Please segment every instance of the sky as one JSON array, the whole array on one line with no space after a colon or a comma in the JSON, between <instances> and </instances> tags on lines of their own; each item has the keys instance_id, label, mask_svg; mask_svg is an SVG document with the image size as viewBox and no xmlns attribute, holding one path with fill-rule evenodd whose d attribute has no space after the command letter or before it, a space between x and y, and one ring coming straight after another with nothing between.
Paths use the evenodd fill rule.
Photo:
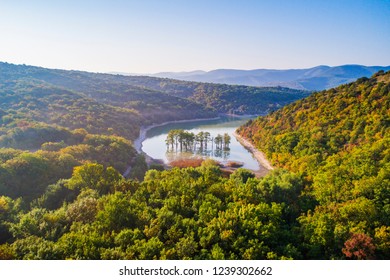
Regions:
<instances>
[{"instance_id":1,"label":"sky","mask_svg":"<svg viewBox=\"0 0 390 280\"><path fill-rule=\"evenodd\" d=\"M43 67L101 72L152 73L171 71L182 71L224 69L274 69L307 68L319 65L336 66L346 64L378 65L383 66L390 65L390 0L328 0L324 1L308 0L139 0L91 0L0 0L0 61L9 63L33 65Z\"/></svg>"}]
</instances>

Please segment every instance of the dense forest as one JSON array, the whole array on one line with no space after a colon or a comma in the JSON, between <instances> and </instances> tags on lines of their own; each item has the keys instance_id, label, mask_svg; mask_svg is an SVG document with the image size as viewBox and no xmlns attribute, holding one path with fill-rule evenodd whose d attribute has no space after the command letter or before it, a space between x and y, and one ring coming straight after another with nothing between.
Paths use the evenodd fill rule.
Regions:
<instances>
[{"instance_id":1,"label":"dense forest","mask_svg":"<svg viewBox=\"0 0 390 280\"><path fill-rule=\"evenodd\" d=\"M279 168L262 178L255 178L253 173L241 168L230 174L226 173L213 161L205 160L200 167L174 168L168 170L146 165L143 156L136 153L131 141L137 137L141 126L170 120L214 116L225 107L193 102L199 88L207 88L202 94L208 95L212 89L218 104L227 102L225 93L238 94L240 87L174 81L166 79L118 76L1 64L0 72L0 259L332 259L390 259L389 144L389 74L379 73L370 79L363 78L354 83L316 94L249 123L239 132L254 141ZM287 89L275 89L268 96L283 96L282 90L293 98L285 103L264 103L263 108L276 108L308 93L300 92L295 95ZM162 88L167 81L170 94L149 85L140 86L130 81L140 79ZM243 94L253 93L253 106L257 106L256 92L264 89L242 87Z\"/></svg>"},{"instance_id":2,"label":"dense forest","mask_svg":"<svg viewBox=\"0 0 390 280\"><path fill-rule=\"evenodd\" d=\"M64 89L75 92L99 103L132 110L140 115L142 125L162 122L164 121L205 117L219 113L250 114L262 114L276 109L291 102L309 95L309 92L278 87L268 88L189 82L143 76L127 76L93 73L78 71L68 71L29 66L0 63L0 84L5 85L11 82L23 83L30 82L25 88L21 85L16 89L20 90L30 88L33 81L37 86L49 86Z\"/></svg>"},{"instance_id":3,"label":"dense forest","mask_svg":"<svg viewBox=\"0 0 390 280\"><path fill-rule=\"evenodd\" d=\"M131 180L126 180L113 170L97 164L88 164L75 168L70 179L60 181L49 186L43 194L28 204L21 199L15 199L5 196L0 197L1 233L0 258L5 259L257 259L302 258L300 248L296 247L299 242L299 235L294 220L297 216L298 205L292 203L296 200L303 185L302 180L297 176L281 172L260 180L253 178L253 174L241 168L227 178L223 177L219 168L209 161L205 161L201 167L181 169L177 168L167 171L148 170L142 183Z\"/></svg>"},{"instance_id":4,"label":"dense forest","mask_svg":"<svg viewBox=\"0 0 390 280\"><path fill-rule=\"evenodd\" d=\"M147 89L114 82L107 82L97 79L85 78L77 72L57 70L25 66L19 66L4 64L0 64L0 85L1 123L2 131L8 131L22 120L31 123L39 122L73 129L82 128L91 133L120 136L133 140L138 137L140 126L176 120L214 117L218 114L212 110L208 110L204 106L182 98Z\"/></svg>"},{"instance_id":5,"label":"dense forest","mask_svg":"<svg viewBox=\"0 0 390 280\"><path fill-rule=\"evenodd\" d=\"M306 209L300 209L300 214L296 221L299 228L305 255L309 258L390 258L390 90L390 73L381 71L370 78L360 78L356 82L318 93L287 106L267 116L249 122L238 130L240 134L252 140L258 148L265 152L274 165L286 169L306 182L302 194L308 197Z\"/></svg>"}]
</instances>

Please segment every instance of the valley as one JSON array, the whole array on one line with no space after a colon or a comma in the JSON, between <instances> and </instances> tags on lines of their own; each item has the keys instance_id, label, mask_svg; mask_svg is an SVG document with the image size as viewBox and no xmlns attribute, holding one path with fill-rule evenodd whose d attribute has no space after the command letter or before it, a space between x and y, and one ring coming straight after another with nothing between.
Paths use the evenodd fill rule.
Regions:
<instances>
[{"instance_id":1,"label":"valley","mask_svg":"<svg viewBox=\"0 0 390 280\"><path fill-rule=\"evenodd\" d=\"M370 77L360 77L357 81L319 92L277 87L255 87L182 81L155 77L114 75L0 63L0 259L298 259L388 259L390 234L389 213L389 102L390 72L379 71ZM226 140L206 143L213 146L200 151L201 160L195 165L166 167L171 161L182 161L182 156L177 149L167 149L166 138L171 129L181 129L194 136L204 130L213 138L226 135ZM151 158L162 160L163 164L145 160L145 154Z\"/></svg>"}]
</instances>

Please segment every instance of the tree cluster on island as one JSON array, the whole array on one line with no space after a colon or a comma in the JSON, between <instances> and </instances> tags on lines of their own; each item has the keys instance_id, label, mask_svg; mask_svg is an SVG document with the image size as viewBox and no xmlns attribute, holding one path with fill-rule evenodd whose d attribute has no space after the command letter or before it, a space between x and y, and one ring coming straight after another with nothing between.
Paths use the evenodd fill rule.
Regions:
<instances>
[{"instance_id":1,"label":"tree cluster on island","mask_svg":"<svg viewBox=\"0 0 390 280\"><path fill-rule=\"evenodd\" d=\"M199 151L201 153L208 150L211 145L211 149L213 152L215 146L215 150L223 150L228 151L230 148L231 138L228 133L224 133L223 135L219 134L214 137L209 132L205 131L201 131L196 134L192 132L187 131L180 129L173 129L168 132L167 136L165 141L167 146L167 150L171 152L173 151L188 152L195 152Z\"/></svg>"}]
</instances>

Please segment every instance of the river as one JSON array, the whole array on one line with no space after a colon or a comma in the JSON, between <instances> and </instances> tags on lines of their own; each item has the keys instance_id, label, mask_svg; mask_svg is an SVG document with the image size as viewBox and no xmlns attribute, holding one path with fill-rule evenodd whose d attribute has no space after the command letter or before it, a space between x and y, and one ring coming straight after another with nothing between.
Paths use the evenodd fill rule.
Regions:
<instances>
[{"instance_id":1,"label":"river","mask_svg":"<svg viewBox=\"0 0 390 280\"><path fill-rule=\"evenodd\" d=\"M253 154L238 141L234 135L236 129L250 119L249 117L243 117L223 116L218 119L176 123L172 123L152 128L146 131L141 147L142 151L154 159L161 159L167 164L173 160L188 158L199 157L199 156L211 158L224 163L231 161L244 163L242 167L255 171L257 171L264 168L260 165ZM230 150L226 151L217 151L211 143L208 144L208 151L201 154L197 154L172 151L168 151L165 142L168 132L173 129L181 129L192 132L197 135L200 131L209 132L213 138L219 134L227 133L231 136Z\"/></svg>"}]
</instances>

